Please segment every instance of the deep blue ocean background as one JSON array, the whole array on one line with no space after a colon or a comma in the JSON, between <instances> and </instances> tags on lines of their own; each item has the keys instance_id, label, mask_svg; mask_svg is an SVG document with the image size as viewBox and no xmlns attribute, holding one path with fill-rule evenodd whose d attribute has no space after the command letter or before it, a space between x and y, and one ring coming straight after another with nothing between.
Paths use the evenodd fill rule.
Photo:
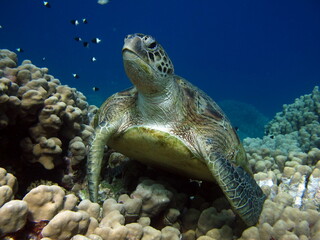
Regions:
<instances>
[{"instance_id":1,"label":"deep blue ocean background","mask_svg":"<svg viewBox=\"0 0 320 240\"><path fill-rule=\"evenodd\" d=\"M20 61L30 59L36 66L49 68L49 72L65 84L76 88L87 96L89 103L99 105L110 95L131 85L123 70L121 51L124 37L130 33L140 32L152 35L164 46L175 66L175 73L187 79L206 92L219 103L227 100L227 105L231 103L234 112L230 114L235 121L239 120L239 114L243 117L240 121L249 122L254 116L255 110L269 120L281 110L284 103L292 103L295 98L311 92L314 86L320 84L320 1L316 0L305 1L291 0L278 1L274 0L251 1L247 0L238 1L232 0L221 1L199 0L164 0L160 1L144 0L111 0L107 5L99 5L96 0L49 0L51 8L44 7L42 0L0 0L0 48L4 48L17 52ZM87 48L83 47L82 43L75 41L73 37L80 37L91 44ZM91 43L91 39L96 37L103 40L98 44ZM80 23L77 27L69 22L76 18ZM72 73L77 73L81 78L74 79ZM87 18L88 24L82 24L82 18ZM91 87L99 87L99 91L94 92ZM248 105L250 114L242 115L247 109ZM16 48L22 48L24 52L18 53ZM96 58L97 62L91 62L92 57Z\"/></svg>"}]
</instances>

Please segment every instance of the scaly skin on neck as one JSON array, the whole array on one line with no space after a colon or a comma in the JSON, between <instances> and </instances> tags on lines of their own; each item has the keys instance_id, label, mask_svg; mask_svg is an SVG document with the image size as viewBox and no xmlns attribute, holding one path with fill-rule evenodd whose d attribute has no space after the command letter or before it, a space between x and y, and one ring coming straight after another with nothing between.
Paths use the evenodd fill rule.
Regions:
<instances>
[{"instance_id":1,"label":"scaly skin on neck","mask_svg":"<svg viewBox=\"0 0 320 240\"><path fill-rule=\"evenodd\" d=\"M181 120L183 117L183 113L176 112L183 110L181 99L181 91L176 82L172 64L169 58L159 44L158 49L162 58L155 59L157 51L149 50L146 42L138 36L131 36L125 40L125 44L122 52L125 71L130 80L136 88L138 92L138 100L137 109L141 115L142 119L145 119L153 125L157 125L157 121L161 125L165 124L166 125ZM166 65L170 67L170 71L164 69ZM150 58L150 54L154 54L152 58ZM158 69L160 65L161 70ZM172 116L175 116L173 120Z\"/></svg>"},{"instance_id":2,"label":"scaly skin on neck","mask_svg":"<svg viewBox=\"0 0 320 240\"><path fill-rule=\"evenodd\" d=\"M182 103L179 99L181 98L181 92L179 87L175 86L177 83L173 78L175 77L170 75L170 81L166 81L166 85L158 92L149 93L143 92L143 93L138 90L138 109L143 119L148 119L149 122L154 124L158 122L160 125L167 124L171 125L172 122L180 121L183 117L183 113L177 112L182 110L183 108L181 107Z\"/></svg>"}]
</instances>

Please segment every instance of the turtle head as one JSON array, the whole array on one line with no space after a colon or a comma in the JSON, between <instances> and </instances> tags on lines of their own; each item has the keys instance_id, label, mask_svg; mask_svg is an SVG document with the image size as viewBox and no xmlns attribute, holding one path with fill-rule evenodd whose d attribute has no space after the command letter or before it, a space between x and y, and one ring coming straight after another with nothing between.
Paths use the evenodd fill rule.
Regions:
<instances>
[{"instance_id":1,"label":"turtle head","mask_svg":"<svg viewBox=\"0 0 320 240\"><path fill-rule=\"evenodd\" d=\"M166 87L168 81L170 81L170 77L174 74L174 69L171 61L166 53L160 44L151 36L137 33L127 36L124 41L124 45L122 50L124 66L127 75L140 92L145 93L155 93L160 91Z\"/></svg>"}]
</instances>

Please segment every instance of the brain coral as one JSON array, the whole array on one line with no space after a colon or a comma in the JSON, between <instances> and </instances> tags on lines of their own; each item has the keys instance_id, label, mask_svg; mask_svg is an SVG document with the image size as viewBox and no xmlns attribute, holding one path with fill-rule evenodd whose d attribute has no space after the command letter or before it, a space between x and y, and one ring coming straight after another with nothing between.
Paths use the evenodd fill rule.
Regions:
<instances>
[{"instance_id":1,"label":"brain coral","mask_svg":"<svg viewBox=\"0 0 320 240\"><path fill-rule=\"evenodd\" d=\"M75 165L79 164L86 156L85 146L88 142L92 131L90 124L89 113L94 112L97 107L89 106L84 95L76 90L65 85L61 85L59 80L48 74L48 68L39 68L34 65L28 60L24 60L20 66L17 66L17 58L16 54L7 50L0 50L0 153L2 165L19 166L15 167L16 175L20 172L31 171L35 167L40 170L41 166L48 170L57 168L60 166L69 166L69 171ZM55 173L55 178L64 178ZM33 165L38 162L40 165ZM44 176L49 174L43 173Z\"/></svg>"}]
</instances>

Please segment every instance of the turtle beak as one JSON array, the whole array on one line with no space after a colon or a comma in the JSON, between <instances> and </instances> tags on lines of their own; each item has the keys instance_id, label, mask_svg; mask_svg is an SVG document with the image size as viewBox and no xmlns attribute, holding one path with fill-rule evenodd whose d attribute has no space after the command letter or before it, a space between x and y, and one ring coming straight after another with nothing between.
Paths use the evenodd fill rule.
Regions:
<instances>
[{"instance_id":1,"label":"turtle beak","mask_svg":"<svg viewBox=\"0 0 320 240\"><path fill-rule=\"evenodd\" d=\"M122 49L122 53L127 50L136 54L141 51L141 40L139 36L135 34L131 35L127 35L125 39L124 40L124 44Z\"/></svg>"}]
</instances>

